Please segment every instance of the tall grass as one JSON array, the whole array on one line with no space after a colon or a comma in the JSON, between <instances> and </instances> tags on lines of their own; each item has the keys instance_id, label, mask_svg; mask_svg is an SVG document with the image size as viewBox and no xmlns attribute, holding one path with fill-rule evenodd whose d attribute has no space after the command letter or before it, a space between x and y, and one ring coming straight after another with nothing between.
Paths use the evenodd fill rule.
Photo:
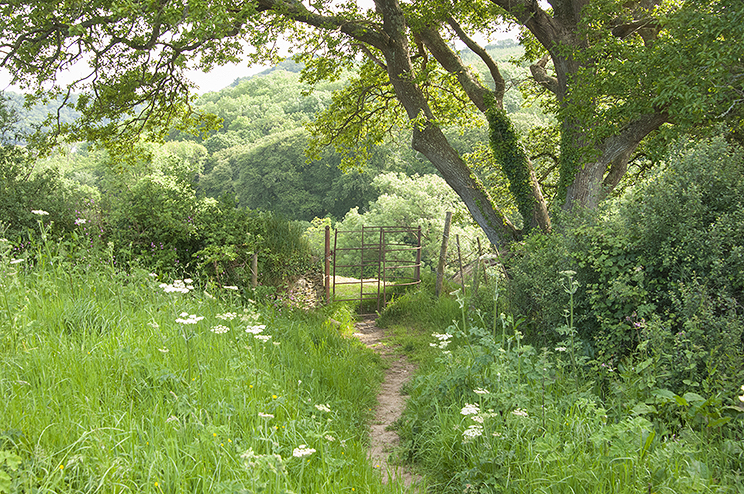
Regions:
<instances>
[{"instance_id":1,"label":"tall grass","mask_svg":"<svg viewBox=\"0 0 744 494\"><path fill-rule=\"evenodd\" d=\"M286 315L239 300L231 291L206 291L183 282L183 292L165 292L161 282L173 286L173 280L159 280L143 271L120 272L105 263L93 269L63 262L53 245L47 256L41 251L34 266L30 261L12 263L6 252L0 252L0 276L3 293L0 302L0 455L0 493L143 492L162 493L279 492L405 492L401 483L382 484L380 475L367 460L366 427L382 372L378 357L344 333L350 333L349 309L339 306L315 313ZM328 318L345 322L341 329L327 322Z\"/></svg>"},{"instance_id":2,"label":"tall grass","mask_svg":"<svg viewBox=\"0 0 744 494\"><path fill-rule=\"evenodd\" d=\"M703 396L693 393L679 394L655 387L653 363L641 357L616 369L591 362L576 339L569 311L575 287L570 274L566 272L567 326L555 329L562 342L554 348L536 348L528 344L519 330L519 323L503 313L493 321L471 307L469 298L459 292L436 300L427 290L406 295L386 311L383 320L410 341L413 332L395 328L399 321L408 321L412 311L427 322L428 345L407 344L405 348L421 359L420 372L409 387L408 408L396 427L403 440L399 457L414 463L427 474L431 491L453 493L640 493L742 492L744 408L735 406L738 396Z\"/></svg>"}]
</instances>

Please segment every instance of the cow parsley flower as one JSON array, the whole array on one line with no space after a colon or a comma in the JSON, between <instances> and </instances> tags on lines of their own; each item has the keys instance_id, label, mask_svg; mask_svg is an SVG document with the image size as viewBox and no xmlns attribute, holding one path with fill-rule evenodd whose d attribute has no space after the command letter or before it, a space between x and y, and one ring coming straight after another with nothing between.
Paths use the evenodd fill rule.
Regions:
<instances>
[{"instance_id":1,"label":"cow parsley flower","mask_svg":"<svg viewBox=\"0 0 744 494\"><path fill-rule=\"evenodd\" d=\"M254 326L248 326L245 332L255 335L259 334L264 330L266 326L264 325L258 325Z\"/></svg>"},{"instance_id":2,"label":"cow parsley flower","mask_svg":"<svg viewBox=\"0 0 744 494\"><path fill-rule=\"evenodd\" d=\"M315 407L317 409L320 411L326 412L330 412L331 411L328 405L326 404L316 404Z\"/></svg>"},{"instance_id":3,"label":"cow parsley flower","mask_svg":"<svg viewBox=\"0 0 744 494\"><path fill-rule=\"evenodd\" d=\"M517 408L511 412L513 415L523 417L528 417L528 414L526 410L519 408Z\"/></svg>"},{"instance_id":4,"label":"cow parsley flower","mask_svg":"<svg viewBox=\"0 0 744 494\"><path fill-rule=\"evenodd\" d=\"M230 331L230 328L223 325L218 325L211 328L210 331L216 334L224 334Z\"/></svg>"},{"instance_id":5,"label":"cow parsley flower","mask_svg":"<svg viewBox=\"0 0 744 494\"><path fill-rule=\"evenodd\" d=\"M483 427L479 425L470 425L467 429L463 431L463 442L467 442L471 441L480 436L482 436L483 432Z\"/></svg>"},{"instance_id":6,"label":"cow parsley flower","mask_svg":"<svg viewBox=\"0 0 744 494\"><path fill-rule=\"evenodd\" d=\"M316 450L312 448L309 448L305 445L303 444L293 450L293 456L298 458L301 457L308 456L316 452Z\"/></svg>"},{"instance_id":7,"label":"cow parsley flower","mask_svg":"<svg viewBox=\"0 0 744 494\"><path fill-rule=\"evenodd\" d=\"M224 320L232 320L236 318L237 314L233 312L227 312L223 314L218 314L215 316L219 319Z\"/></svg>"},{"instance_id":8,"label":"cow parsley flower","mask_svg":"<svg viewBox=\"0 0 744 494\"><path fill-rule=\"evenodd\" d=\"M31 212L36 215L43 216L49 215L50 214L46 211L42 210L32 210Z\"/></svg>"},{"instance_id":9,"label":"cow parsley flower","mask_svg":"<svg viewBox=\"0 0 744 494\"><path fill-rule=\"evenodd\" d=\"M476 415L480 412L478 404L470 404L466 403L465 407L462 408L461 413L463 415Z\"/></svg>"},{"instance_id":10,"label":"cow parsley flower","mask_svg":"<svg viewBox=\"0 0 744 494\"><path fill-rule=\"evenodd\" d=\"M180 314L181 317L176 319L176 322L182 324L196 324L205 317L201 316L197 316L193 314L188 314L186 311Z\"/></svg>"},{"instance_id":11,"label":"cow parsley flower","mask_svg":"<svg viewBox=\"0 0 744 494\"><path fill-rule=\"evenodd\" d=\"M174 280L172 284L161 283L159 286L161 288L167 293L171 293L175 292L180 293L189 293L189 291L194 289L193 285L190 284L192 280L182 280L178 279Z\"/></svg>"}]
</instances>

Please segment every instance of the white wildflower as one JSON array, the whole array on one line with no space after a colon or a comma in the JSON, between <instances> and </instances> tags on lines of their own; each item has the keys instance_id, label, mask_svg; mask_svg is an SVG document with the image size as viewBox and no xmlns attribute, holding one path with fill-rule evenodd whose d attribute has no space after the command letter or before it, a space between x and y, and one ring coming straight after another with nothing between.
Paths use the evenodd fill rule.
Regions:
<instances>
[{"instance_id":1,"label":"white wildflower","mask_svg":"<svg viewBox=\"0 0 744 494\"><path fill-rule=\"evenodd\" d=\"M528 417L528 414L526 410L519 408L517 408L511 412L513 415L523 417Z\"/></svg>"},{"instance_id":2,"label":"white wildflower","mask_svg":"<svg viewBox=\"0 0 744 494\"><path fill-rule=\"evenodd\" d=\"M264 330L266 326L264 325L258 325L254 326L248 326L245 332L255 335L259 334Z\"/></svg>"},{"instance_id":3,"label":"white wildflower","mask_svg":"<svg viewBox=\"0 0 744 494\"><path fill-rule=\"evenodd\" d=\"M320 411L329 412L331 411L329 405L325 404L316 404L315 407L317 409Z\"/></svg>"},{"instance_id":4,"label":"white wildflower","mask_svg":"<svg viewBox=\"0 0 744 494\"><path fill-rule=\"evenodd\" d=\"M463 442L468 442L483 434L483 427L479 425L470 425L467 429L463 431Z\"/></svg>"},{"instance_id":5,"label":"white wildflower","mask_svg":"<svg viewBox=\"0 0 744 494\"><path fill-rule=\"evenodd\" d=\"M441 341L445 341L450 339L454 336L452 334L446 333L441 334L437 333L432 333L432 336L436 338Z\"/></svg>"},{"instance_id":6,"label":"white wildflower","mask_svg":"<svg viewBox=\"0 0 744 494\"><path fill-rule=\"evenodd\" d=\"M49 215L50 214L46 211L42 210L32 210L31 212L36 215L43 216Z\"/></svg>"},{"instance_id":7,"label":"white wildflower","mask_svg":"<svg viewBox=\"0 0 744 494\"><path fill-rule=\"evenodd\" d=\"M205 318L202 316L198 316L184 312L185 313L181 313L181 317L176 319L176 322L182 324L197 324L201 320Z\"/></svg>"},{"instance_id":8,"label":"white wildflower","mask_svg":"<svg viewBox=\"0 0 744 494\"><path fill-rule=\"evenodd\" d=\"M172 284L161 283L159 286L161 288L167 293L171 293L175 292L182 293L187 293L194 288L192 287L194 286L188 285L182 280L174 280Z\"/></svg>"},{"instance_id":9,"label":"white wildflower","mask_svg":"<svg viewBox=\"0 0 744 494\"><path fill-rule=\"evenodd\" d=\"M334 442L336 440L333 436L329 435L325 435L324 438L330 442Z\"/></svg>"},{"instance_id":10,"label":"white wildflower","mask_svg":"<svg viewBox=\"0 0 744 494\"><path fill-rule=\"evenodd\" d=\"M239 290L240 289L236 286L226 286L228 285L222 287L222 288L235 291Z\"/></svg>"},{"instance_id":11,"label":"white wildflower","mask_svg":"<svg viewBox=\"0 0 744 494\"><path fill-rule=\"evenodd\" d=\"M491 393L486 389L482 388L477 388L473 390L473 392L480 395L489 394Z\"/></svg>"},{"instance_id":12,"label":"white wildflower","mask_svg":"<svg viewBox=\"0 0 744 494\"><path fill-rule=\"evenodd\" d=\"M561 346L555 348L555 351L560 352L566 352L568 348Z\"/></svg>"},{"instance_id":13,"label":"white wildflower","mask_svg":"<svg viewBox=\"0 0 744 494\"><path fill-rule=\"evenodd\" d=\"M484 417L480 415L473 415L469 418L474 421L482 424L484 421Z\"/></svg>"},{"instance_id":14,"label":"white wildflower","mask_svg":"<svg viewBox=\"0 0 744 494\"><path fill-rule=\"evenodd\" d=\"M264 413L262 412L258 412L258 416L262 418L268 418L270 419L276 417L272 414Z\"/></svg>"},{"instance_id":15,"label":"white wildflower","mask_svg":"<svg viewBox=\"0 0 744 494\"><path fill-rule=\"evenodd\" d=\"M215 316L219 319L224 320L232 320L236 318L237 314L233 312L227 312L223 314L218 314Z\"/></svg>"},{"instance_id":16,"label":"white wildflower","mask_svg":"<svg viewBox=\"0 0 744 494\"><path fill-rule=\"evenodd\" d=\"M259 340L265 343L266 342L273 337L270 335L262 335L258 334L260 335L254 335L254 338Z\"/></svg>"},{"instance_id":17,"label":"white wildflower","mask_svg":"<svg viewBox=\"0 0 744 494\"><path fill-rule=\"evenodd\" d=\"M211 328L210 331L216 334L224 334L230 331L230 328L223 325L218 325Z\"/></svg>"},{"instance_id":18,"label":"white wildflower","mask_svg":"<svg viewBox=\"0 0 744 494\"><path fill-rule=\"evenodd\" d=\"M75 225L82 225L86 223L87 223L87 219L81 218L79 218L75 220Z\"/></svg>"},{"instance_id":19,"label":"white wildflower","mask_svg":"<svg viewBox=\"0 0 744 494\"><path fill-rule=\"evenodd\" d=\"M303 444L293 450L293 456L296 457L302 457L310 455L316 452L316 450L312 448L308 448L307 446Z\"/></svg>"},{"instance_id":20,"label":"white wildflower","mask_svg":"<svg viewBox=\"0 0 744 494\"><path fill-rule=\"evenodd\" d=\"M462 408L461 413L463 415L476 415L480 412L478 404L470 404L466 403L465 407Z\"/></svg>"}]
</instances>

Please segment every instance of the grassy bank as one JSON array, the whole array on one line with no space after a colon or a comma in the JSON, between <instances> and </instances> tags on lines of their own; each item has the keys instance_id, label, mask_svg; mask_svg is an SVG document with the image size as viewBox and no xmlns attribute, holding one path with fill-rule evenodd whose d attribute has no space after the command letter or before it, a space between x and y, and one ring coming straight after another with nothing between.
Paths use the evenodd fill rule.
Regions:
<instances>
[{"instance_id":1,"label":"grassy bank","mask_svg":"<svg viewBox=\"0 0 744 494\"><path fill-rule=\"evenodd\" d=\"M433 493L680 493L744 493L743 409L739 396L708 393L680 392L657 385L658 364L651 353L641 353L613 367L589 359L579 342L569 316L565 326L556 329L562 338L558 346L537 349L524 340L517 321L503 313L493 321L470 307L471 300L459 291L438 299L427 289L405 295L387 309L380 321L419 365L419 373L408 388L410 395L406 412L396 427L403 440L398 455L424 472Z\"/></svg>"},{"instance_id":2,"label":"grassy bank","mask_svg":"<svg viewBox=\"0 0 744 494\"><path fill-rule=\"evenodd\" d=\"M381 485L379 473L367 462L366 425L381 375L379 359L350 337L351 313L341 305L311 315L297 310L288 314L241 301L232 290L203 289L172 280L159 280L147 273L65 264L56 256L43 256L36 267L4 257L0 266L3 292L0 305L0 493L95 492L209 493L230 492L403 492L401 485ZM329 317L342 322L341 329L328 323Z\"/></svg>"}]
</instances>

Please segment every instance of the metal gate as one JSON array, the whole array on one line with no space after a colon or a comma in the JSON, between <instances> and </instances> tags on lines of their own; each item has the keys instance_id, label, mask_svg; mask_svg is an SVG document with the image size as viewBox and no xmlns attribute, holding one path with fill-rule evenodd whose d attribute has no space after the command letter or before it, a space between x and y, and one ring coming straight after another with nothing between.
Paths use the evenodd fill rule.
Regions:
<instances>
[{"instance_id":1,"label":"metal gate","mask_svg":"<svg viewBox=\"0 0 744 494\"><path fill-rule=\"evenodd\" d=\"M327 300L359 302L359 313L364 314L375 313L383 309L397 288L420 284L421 248L421 227L401 227L383 226L381 227L364 227L360 230L336 230L333 237L333 248L331 249L330 228L326 226L326 247L325 284Z\"/></svg>"}]
</instances>

